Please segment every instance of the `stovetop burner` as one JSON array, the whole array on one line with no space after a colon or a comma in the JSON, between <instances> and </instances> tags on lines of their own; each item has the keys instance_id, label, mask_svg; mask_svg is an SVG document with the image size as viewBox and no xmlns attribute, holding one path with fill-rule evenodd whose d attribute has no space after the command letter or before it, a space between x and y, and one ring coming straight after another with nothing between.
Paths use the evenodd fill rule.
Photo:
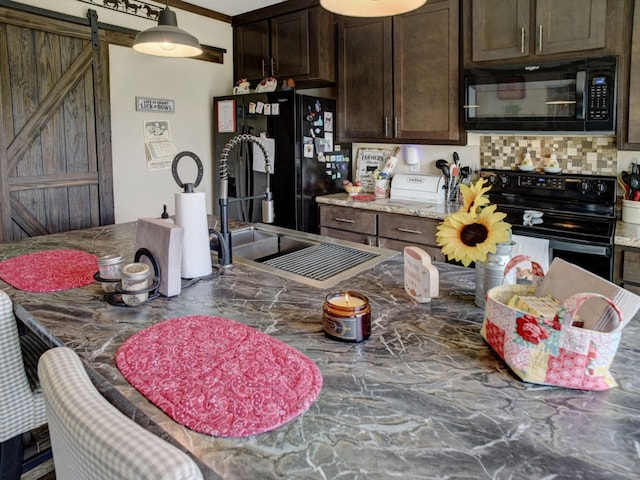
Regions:
<instances>
[{"instance_id":1,"label":"stovetop burner","mask_svg":"<svg viewBox=\"0 0 640 480\"><path fill-rule=\"evenodd\" d=\"M506 221L511 224L514 233L553 240L568 240L578 243L589 244L612 245L615 233L617 183L615 177L566 174L545 174L486 169L481 171L481 177L487 179L492 186L489 194L490 202L498 205L498 210L507 214ZM542 212L542 217L534 222L527 222L524 216L526 209Z\"/></svg>"}]
</instances>

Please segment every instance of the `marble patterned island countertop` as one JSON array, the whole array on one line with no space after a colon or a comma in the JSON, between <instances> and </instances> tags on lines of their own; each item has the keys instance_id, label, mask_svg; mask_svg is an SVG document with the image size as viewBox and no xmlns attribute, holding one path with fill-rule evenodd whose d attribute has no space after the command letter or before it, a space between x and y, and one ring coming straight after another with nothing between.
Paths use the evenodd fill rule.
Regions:
<instances>
[{"instance_id":1,"label":"marble patterned island countertop","mask_svg":"<svg viewBox=\"0 0 640 480\"><path fill-rule=\"evenodd\" d=\"M636 479L640 470L640 314L625 329L611 372L620 386L602 393L526 384L514 377L479 335L484 312L473 303L474 270L439 263L440 296L425 304L414 303L403 290L403 259L399 255L327 290L318 290L238 263L228 272L196 283L174 298L161 297L137 307L117 307L104 302L100 283L54 293L28 293L0 283L13 299L17 315L31 328L54 345L67 345L80 355L97 386L111 402L142 425L188 452L199 464L206 478L243 479L477 479ZM273 431L244 438L218 438L194 432L174 422L130 385L115 366L114 355L120 345L133 334L162 320L192 314L216 315L242 322L297 348L317 364L323 376L323 390L307 412ZM121 252L129 262L133 256L135 224L121 224L32 238L0 245L0 260L47 249L76 248L98 255ZM323 298L332 290L353 289L368 296L372 310L372 337L358 344L333 341L324 335L321 322Z\"/></svg>"},{"instance_id":2,"label":"marble patterned island countertop","mask_svg":"<svg viewBox=\"0 0 640 480\"><path fill-rule=\"evenodd\" d=\"M457 211L461 205L455 203L445 202L437 204L398 200L394 200L389 198L383 199L377 199L370 201L360 201L351 199L347 193L338 193L316 197L316 203L323 204L341 206L390 213L401 214L434 219L444 219L449 213ZM618 220L614 241L615 245L634 247L640 248L640 225L627 223Z\"/></svg>"}]
</instances>

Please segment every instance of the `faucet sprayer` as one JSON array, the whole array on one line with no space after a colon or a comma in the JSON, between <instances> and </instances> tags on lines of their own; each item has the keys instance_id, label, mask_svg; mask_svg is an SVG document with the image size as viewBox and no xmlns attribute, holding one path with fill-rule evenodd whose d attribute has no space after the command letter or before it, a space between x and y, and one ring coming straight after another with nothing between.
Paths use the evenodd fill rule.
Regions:
<instances>
[{"instance_id":1,"label":"faucet sprayer","mask_svg":"<svg viewBox=\"0 0 640 480\"><path fill-rule=\"evenodd\" d=\"M221 267L227 267L232 265L232 253L231 236L228 223L228 208L229 202L255 199L262 198L262 221L265 223L273 223L274 219L274 208L272 194L270 187L270 178L271 160L269 154L260 138L247 134L240 134L229 140L223 149L219 161L219 176L220 182L219 187L220 191L219 195L220 217L221 226L220 231L210 230L215 236L211 240L210 245L211 249L218 252L219 262ZM256 196L240 197L228 197L228 170L227 163L229 154L233 148L243 142L254 143L259 147L263 154L265 161L266 187L264 194Z\"/></svg>"}]
</instances>

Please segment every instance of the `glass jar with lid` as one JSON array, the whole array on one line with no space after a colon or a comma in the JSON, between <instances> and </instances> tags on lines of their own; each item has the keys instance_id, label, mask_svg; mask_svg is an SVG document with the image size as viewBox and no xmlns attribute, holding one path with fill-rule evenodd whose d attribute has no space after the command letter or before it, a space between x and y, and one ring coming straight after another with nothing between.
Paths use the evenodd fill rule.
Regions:
<instances>
[{"instance_id":1,"label":"glass jar with lid","mask_svg":"<svg viewBox=\"0 0 640 480\"><path fill-rule=\"evenodd\" d=\"M122 291L127 293L122 293L122 299L125 304L131 306L139 305L145 302L148 298L149 294L147 290L149 286L149 282L151 271L148 264L136 262L124 266L121 275L121 283ZM145 291L140 293L133 293L139 291Z\"/></svg>"},{"instance_id":2,"label":"glass jar with lid","mask_svg":"<svg viewBox=\"0 0 640 480\"><path fill-rule=\"evenodd\" d=\"M124 257L119 254L111 254L103 256L98 259L99 275L102 287L105 292L114 292L116 288L116 284L121 278L121 273L124 262Z\"/></svg>"}]
</instances>

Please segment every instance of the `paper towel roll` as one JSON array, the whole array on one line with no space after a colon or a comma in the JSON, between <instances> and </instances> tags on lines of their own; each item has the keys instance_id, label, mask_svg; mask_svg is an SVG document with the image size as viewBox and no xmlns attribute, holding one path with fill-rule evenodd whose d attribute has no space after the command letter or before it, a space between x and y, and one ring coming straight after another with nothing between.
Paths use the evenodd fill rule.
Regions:
<instances>
[{"instance_id":1,"label":"paper towel roll","mask_svg":"<svg viewBox=\"0 0 640 480\"><path fill-rule=\"evenodd\" d=\"M182 278L194 278L208 275L212 273L212 264L209 240L205 192L196 192L188 193L180 192L175 194L175 217L176 225L183 227L184 232L181 274Z\"/></svg>"}]
</instances>

